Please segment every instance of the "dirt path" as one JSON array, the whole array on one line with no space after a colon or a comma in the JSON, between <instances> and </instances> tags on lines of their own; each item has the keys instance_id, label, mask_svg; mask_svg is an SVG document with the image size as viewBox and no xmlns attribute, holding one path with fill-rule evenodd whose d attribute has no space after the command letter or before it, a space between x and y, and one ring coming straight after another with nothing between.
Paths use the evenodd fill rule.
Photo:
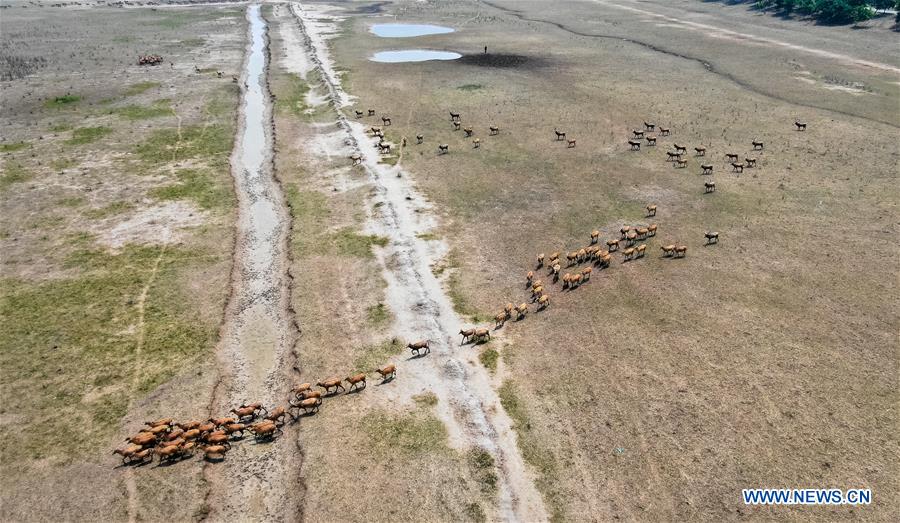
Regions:
<instances>
[{"instance_id":1,"label":"dirt path","mask_svg":"<svg viewBox=\"0 0 900 523\"><path fill-rule=\"evenodd\" d=\"M292 349L297 333L289 307L289 281L286 245L289 231L289 216L281 189L274 176L271 160L272 149L271 102L266 77L268 58L267 25L257 5L247 9L250 35L247 57L241 79L242 100L239 130L231 162L238 202L237 241L232 279L233 291L227 308L221 343L217 350L221 378L216 388L212 412L223 414L243 402L261 402L268 406L284 404L293 357ZM240 520L252 513L257 520L293 520L299 517L302 498L302 484L299 477L302 456L294 439L286 435L274 443L256 444L249 438L233 447L224 462L205 466L205 475L211 486L205 505L212 520Z\"/></svg>"},{"instance_id":2,"label":"dirt path","mask_svg":"<svg viewBox=\"0 0 900 523\"><path fill-rule=\"evenodd\" d=\"M435 220L423 196L417 192L408 173L402 171L400 167L381 164L372 141L362 124L348 120L341 110L351 105L351 97L343 90L328 52L327 37L336 30L340 18L325 12L319 7L306 7L294 2L292 12L298 21L309 58L320 72L336 112L338 125L354 151L362 155L362 166L374 187L378 214L369 217L370 232L389 238L389 246L378 253L387 283L387 301L395 315L394 334L407 340L428 339L431 343L432 354L422 358L397 358L398 378L390 393L396 395L391 400L403 403L421 389L430 390L438 397L437 413L448 428L452 446L462 449L481 447L493 456L498 466L500 479L497 518L507 521L542 521L548 519L541 497L519 451L511 420L502 407L489 375L483 367L469 362L471 348L458 346L461 321L431 268L447 251L442 242L424 240L421 236L434 228Z\"/></svg>"}]
</instances>

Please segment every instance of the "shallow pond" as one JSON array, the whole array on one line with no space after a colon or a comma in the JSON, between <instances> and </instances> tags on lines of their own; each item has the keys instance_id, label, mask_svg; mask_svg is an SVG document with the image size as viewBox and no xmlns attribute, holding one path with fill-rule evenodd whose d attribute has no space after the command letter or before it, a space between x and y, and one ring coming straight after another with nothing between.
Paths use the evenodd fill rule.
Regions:
<instances>
[{"instance_id":1,"label":"shallow pond","mask_svg":"<svg viewBox=\"0 0 900 523\"><path fill-rule=\"evenodd\" d=\"M380 37L393 38L403 38L447 33L454 32L454 29L442 26L417 24L409 24L391 23L389 24L374 24L370 29L371 32Z\"/></svg>"},{"instance_id":2,"label":"shallow pond","mask_svg":"<svg viewBox=\"0 0 900 523\"><path fill-rule=\"evenodd\" d=\"M409 62L417 62L433 60L452 60L460 58L462 55L454 52L430 50L418 49L412 49L410 50L384 51L376 53L369 59L376 62L390 63Z\"/></svg>"}]
</instances>

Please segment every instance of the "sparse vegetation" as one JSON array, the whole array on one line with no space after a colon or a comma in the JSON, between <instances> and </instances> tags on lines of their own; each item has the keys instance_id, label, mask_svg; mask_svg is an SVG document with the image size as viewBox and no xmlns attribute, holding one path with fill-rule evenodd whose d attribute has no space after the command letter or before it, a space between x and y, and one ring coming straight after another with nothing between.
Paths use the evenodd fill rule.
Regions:
<instances>
[{"instance_id":1,"label":"sparse vegetation","mask_svg":"<svg viewBox=\"0 0 900 523\"><path fill-rule=\"evenodd\" d=\"M85 216L92 219L100 219L126 212L134 208L133 203L122 201L114 202L103 207L89 210L84 212Z\"/></svg>"},{"instance_id":2,"label":"sparse vegetation","mask_svg":"<svg viewBox=\"0 0 900 523\"><path fill-rule=\"evenodd\" d=\"M9 143L4 143L0 144L0 152L12 152L20 150L29 146L28 142L20 141L21 142Z\"/></svg>"},{"instance_id":3,"label":"sparse vegetation","mask_svg":"<svg viewBox=\"0 0 900 523\"><path fill-rule=\"evenodd\" d=\"M375 368L385 363L389 358L398 354L405 348L403 342L397 339L390 339L375 345L365 346L356 350L357 355L354 361L353 367L356 372L370 372Z\"/></svg>"},{"instance_id":4,"label":"sparse vegetation","mask_svg":"<svg viewBox=\"0 0 900 523\"><path fill-rule=\"evenodd\" d=\"M279 94L276 98L275 106L276 110L296 115L302 115L308 107L306 104L306 96L309 90L309 84L296 74L284 74L276 80L277 85L274 87Z\"/></svg>"},{"instance_id":5,"label":"sparse vegetation","mask_svg":"<svg viewBox=\"0 0 900 523\"><path fill-rule=\"evenodd\" d=\"M87 127L75 128L72 132L72 137L64 143L70 145L82 145L92 143L107 135L111 134L113 131L111 128L103 126L96 127Z\"/></svg>"},{"instance_id":6,"label":"sparse vegetation","mask_svg":"<svg viewBox=\"0 0 900 523\"><path fill-rule=\"evenodd\" d=\"M13 184L25 181L32 177L32 173L28 170L18 163L7 163L4 167L3 172L0 176L0 189L5 189Z\"/></svg>"},{"instance_id":7,"label":"sparse vegetation","mask_svg":"<svg viewBox=\"0 0 900 523\"><path fill-rule=\"evenodd\" d=\"M499 352L492 348L488 348L483 351L479 354L479 359L483 366L493 373L496 371L499 358Z\"/></svg>"},{"instance_id":8,"label":"sparse vegetation","mask_svg":"<svg viewBox=\"0 0 900 523\"><path fill-rule=\"evenodd\" d=\"M456 88L460 90L469 92L479 90L483 88L484 86L480 84L465 84L458 87Z\"/></svg>"},{"instance_id":9,"label":"sparse vegetation","mask_svg":"<svg viewBox=\"0 0 900 523\"><path fill-rule=\"evenodd\" d=\"M158 88L161 84L157 82L151 81L147 81L143 82L132 84L125 90L124 94L127 96L132 96L136 95L141 94L151 89Z\"/></svg>"},{"instance_id":10,"label":"sparse vegetation","mask_svg":"<svg viewBox=\"0 0 900 523\"><path fill-rule=\"evenodd\" d=\"M77 104L81 99L81 97L76 95L72 95L68 94L70 95L65 95L56 97L52 99L46 101L44 105L48 108L57 108L68 107Z\"/></svg>"},{"instance_id":11,"label":"sparse vegetation","mask_svg":"<svg viewBox=\"0 0 900 523\"><path fill-rule=\"evenodd\" d=\"M382 327L388 322L391 317L390 311L384 303L379 303L367 308L367 318L370 324L375 327Z\"/></svg>"},{"instance_id":12,"label":"sparse vegetation","mask_svg":"<svg viewBox=\"0 0 900 523\"><path fill-rule=\"evenodd\" d=\"M122 107L118 107L110 110L110 114L116 114L130 120L140 120L174 115L174 112L170 105L170 100L159 100L150 105L143 106L139 105L130 105Z\"/></svg>"},{"instance_id":13,"label":"sparse vegetation","mask_svg":"<svg viewBox=\"0 0 900 523\"><path fill-rule=\"evenodd\" d=\"M209 125L207 126L187 126L180 129L170 128L163 129L153 132L149 138L135 148L135 153L145 162L151 165L157 165L170 162L177 162L189 159L198 159L217 160L217 165L223 165L227 163L227 158L232 146L233 138L230 128L223 125Z\"/></svg>"},{"instance_id":14,"label":"sparse vegetation","mask_svg":"<svg viewBox=\"0 0 900 523\"><path fill-rule=\"evenodd\" d=\"M177 171L179 183L156 188L150 191L150 195L161 200L175 200L190 199L194 201L203 209L219 209L226 210L231 208L234 204L234 195L227 185L215 180L212 175L203 170L195 169L184 169Z\"/></svg>"},{"instance_id":15,"label":"sparse vegetation","mask_svg":"<svg viewBox=\"0 0 900 523\"><path fill-rule=\"evenodd\" d=\"M375 451L386 454L414 454L447 451L447 431L443 423L431 414L420 413L396 414L385 411L370 413L363 423L363 428L368 436L368 440Z\"/></svg>"}]
</instances>

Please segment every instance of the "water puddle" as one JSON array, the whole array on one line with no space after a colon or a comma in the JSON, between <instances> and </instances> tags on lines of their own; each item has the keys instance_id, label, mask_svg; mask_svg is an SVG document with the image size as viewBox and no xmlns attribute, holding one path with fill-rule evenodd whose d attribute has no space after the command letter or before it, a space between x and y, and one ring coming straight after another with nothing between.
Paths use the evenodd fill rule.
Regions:
<instances>
[{"instance_id":1,"label":"water puddle","mask_svg":"<svg viewBox=\"0 0 900 523\"><path fill-rule=\"evenodd\" d=\"M404 38L429 35L450 33L456 31L450 27L422 24L410 24L392 23L390 24L375 24L370 28L370 32L380 37L389 38Z\"/></svg>"},{"instance_id":2,"label":"water puddle","mask_svg":"<svg viewBox=\"0 0 900 523\"><path fill-rule=\"evenodd\" d=\"M455 52L417 49L410 50L384 51L375 53L370 59L372 61L386 63L417 62L436 60L452 60L461 58L461 54Z\"/></svg>"}]
</instances>

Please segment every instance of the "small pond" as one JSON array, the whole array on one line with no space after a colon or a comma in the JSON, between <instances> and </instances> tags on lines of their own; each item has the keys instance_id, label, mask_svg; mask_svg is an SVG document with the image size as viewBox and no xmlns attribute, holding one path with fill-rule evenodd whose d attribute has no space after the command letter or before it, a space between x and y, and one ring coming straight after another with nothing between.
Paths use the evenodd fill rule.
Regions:
<instances>
[{"instance_id":1,"label":"small pond","mask_svg":"<svg viewBox=\"0 0 900 523\"><path fill-rule=\"evenodd\" d=\"M403 38L447 33L454 32L454 29L448 27L432 25L412 24L391 23L389 24L374 24L370 29L371 32L380 37L393 38Z\"/></svg>"},{"instance_id":2,"label":"small pond","mask_svg":"<svg viewBox=\"0 0 900 523\"><path fill-rule=\"evenodd\" d=\"M461 54L454 52L419 49L412 49L408 50L384 51L375 53L370 59L371 61L386 63L413 62L417 62L433 60L452 60L460 58Z\"/></svg>"}]
</instances>

